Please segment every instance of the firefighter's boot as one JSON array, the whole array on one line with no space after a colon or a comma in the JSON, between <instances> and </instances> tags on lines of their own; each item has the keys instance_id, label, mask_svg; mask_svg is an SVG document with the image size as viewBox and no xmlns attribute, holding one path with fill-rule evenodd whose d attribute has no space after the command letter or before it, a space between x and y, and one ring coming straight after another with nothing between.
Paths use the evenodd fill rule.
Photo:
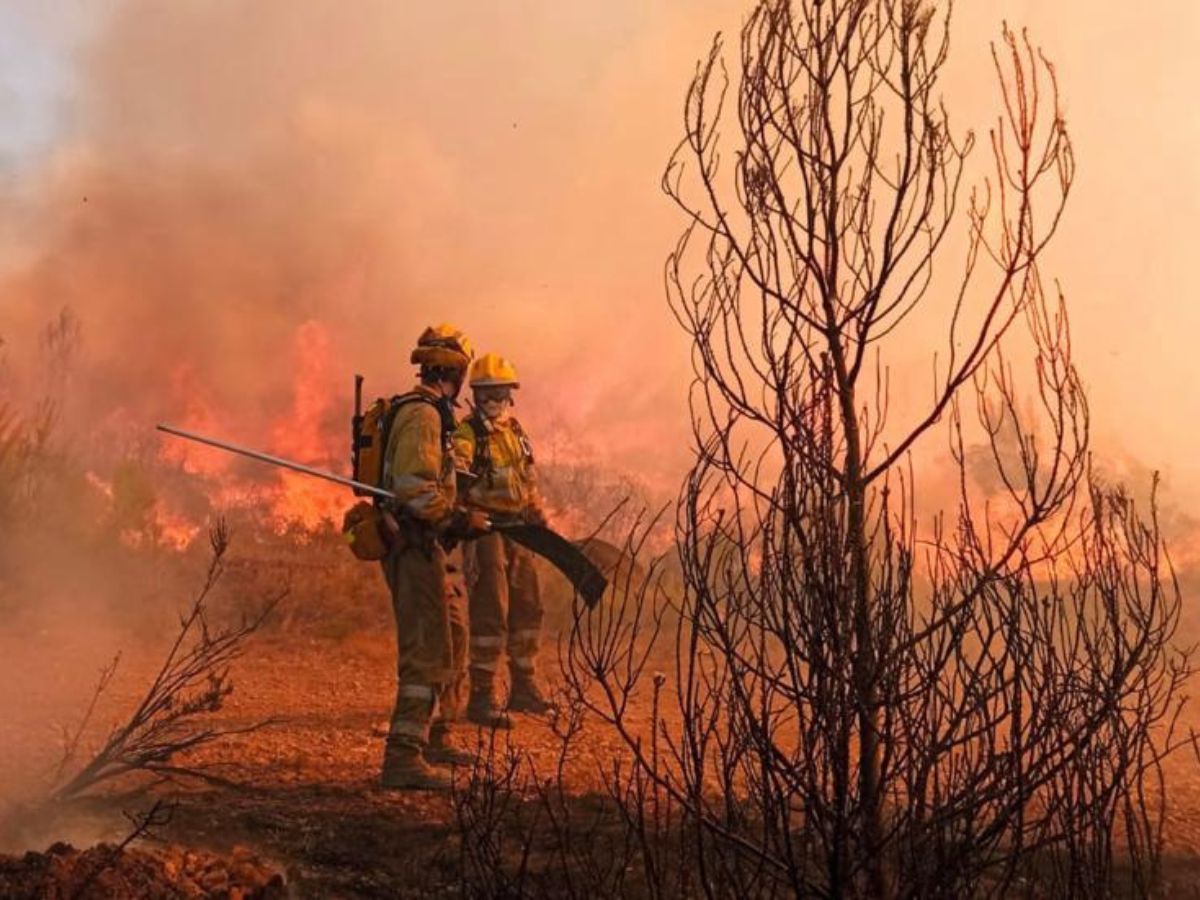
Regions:
<instances>
[{"instance_id":1,"label":"firefighter's boot","mask_svg":"<svg viewBox=\"0 0 1200 900\"><path fill-rule=\"evenodd\" d=\"M504 711L497 705L494 684L494 673L471 668L471 691L466 714L467 720L482 727L501 730L511 728L511 721Z\"/></svg>"},{"instance_id":2,"label":"firefighter's boot","mask_svg":"<svg viewBox=\"0 0 1200 900\"><path fill-rule=\"evenodd\" d=\"M451 786L451 780L445 772L432 767L426 759L421 746L413 743L389 741L386 745L381 779L381 787L386 790L448 790Z\"/></svg>"},{"instance_id":3,"label":"firefighter's boot","mask_svg":"<svg viewBox=\"0 0 1200 900\"><path fill-rule=\"evenodd\" d=\"M539 715L547 714L555 709L555 705L544 695L531 671L526 671L513 667L512 672L512 690L507 709L513 712L523 712Z\"/></svg>"},{"instance_id":4,"label":"firefighter's boot","mask_svg":"<svg viewBox=\"0 0 1200 900\"><path fill-rule=\"evenodd\" d=\"M448 741L449 727L444 723L435 722L431 727L429 743L424 752L425 760L434 766L443 767L449 767L470 768L474 766L476 758L473 754L455 747Z\"/></svg>"}]
</instances>

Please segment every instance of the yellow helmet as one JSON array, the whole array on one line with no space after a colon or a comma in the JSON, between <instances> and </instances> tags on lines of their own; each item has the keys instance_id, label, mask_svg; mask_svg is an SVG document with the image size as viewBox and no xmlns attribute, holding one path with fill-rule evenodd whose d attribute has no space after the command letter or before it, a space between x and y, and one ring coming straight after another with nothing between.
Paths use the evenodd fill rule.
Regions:
<instances>
[{"instance_id":1,"label":"yellow helmet","mask_svg":"<svg viewBox=\"0 0 1200 900\"><path fill-rule=\"evenodd\" d=\"M471 365L469 377L469 383L472 388L507 386L514 388L519 388L518 376L515 367L508 360L494 353L489 353L482 356Z\"/></svg>"},{"instance_id":2,"label":"yellow helmet","mask_svg":"<svg viewBox=\"0 0 1200 900\"><path fill-rule=\"evenodd\" d=\"M417 341L417 345L411 355L411 363L419 365L433 367L445 367L466 370L473 356L473 351L469 341L460 329L447 323L426 328Z\"/></svg>"}]
</instances>

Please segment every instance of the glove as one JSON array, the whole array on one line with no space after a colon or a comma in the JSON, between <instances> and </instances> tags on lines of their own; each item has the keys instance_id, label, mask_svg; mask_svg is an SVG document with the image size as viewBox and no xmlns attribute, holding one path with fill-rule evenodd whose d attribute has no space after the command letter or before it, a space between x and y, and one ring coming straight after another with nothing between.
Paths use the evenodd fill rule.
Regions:
<instances>
[{"instance_id":1,"label":"glove","mask_svg":"<svg viewBox=\"0 0 1200 900\"><path fill-rule=\"evenodd\" d=\"M548 519L543 509L539 507L528 507L523 513L522 517L525 523L532 525L543 527L548 527Z\"/></svg>"},{"instance_id":2,"label":"glove","mask_svg":"<svg viewBox=\"0 0 1200 900\"><path fill-rule=\"evenodd\" d=\"M481 510L460 508L455 510L449 518L442 534L447 538L458 540L474 539L490 533L492 529L491 521L487 514Z\"/></svg>"}]
</instances>

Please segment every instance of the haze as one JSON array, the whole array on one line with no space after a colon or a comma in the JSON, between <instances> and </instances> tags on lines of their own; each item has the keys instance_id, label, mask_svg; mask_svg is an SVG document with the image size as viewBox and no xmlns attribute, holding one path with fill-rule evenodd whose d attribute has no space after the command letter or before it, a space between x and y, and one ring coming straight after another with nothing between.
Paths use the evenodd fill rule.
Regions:
<instances>
[{"instance_id":1,"label":"haze","mask_svg":"<svg viewBox=\"0 0 1200 900\"><path fill-rule=\"evenodd\" d=\"M340 460L351 373L362 370L380 391L408 384L408 346L425 323L460 322L480 348L509 354L523 371L522 406L537 428L650 480L673 484L687 459L684 398L689 351L662 299L661 263L682 222L657 189L664 161L681 132L681 99L693 65L717 30L734 33L745 5L732 2L480 3L176 2L132 1L89 6L57 20L31 2L11 3L4 14L41 44L6 65L0 101L22 124L5 158L0 334L6 339L8 383L25 396L36 394L36 333L65 305L78 315L84 342L70 391L70 418L93 435L144 435L156 419L202 421L248 442L268 443L281 418L296 416L298 370L317 406L318 459ZM1004 19L1023 27L1056 63L1079 164L1078 183L1046 268L1070 297L1077 360L1090 387L1097 446L1103 455L1166 470L1172 497L1189 501L1200 482L1200 397L1194 389L1200 309L1191 301L1195 210L1200 200L1200 124L1190 107L1199 72L1200 9L1179 0L1147 6L1114 1L1054 4L999 0L959 4L945 92L958 128L987 129L997 108L988 44Z\"/></svg>"}]
</instances>

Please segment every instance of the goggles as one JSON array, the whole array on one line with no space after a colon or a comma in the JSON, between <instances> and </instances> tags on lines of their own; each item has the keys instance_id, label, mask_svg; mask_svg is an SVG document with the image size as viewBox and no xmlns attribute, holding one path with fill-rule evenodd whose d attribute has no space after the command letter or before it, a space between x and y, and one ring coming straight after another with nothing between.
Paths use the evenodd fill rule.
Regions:
<instances>
[{"instance_id":1,"label":"goggles","mask_svg":"<svg viewBox=\"0 0 1200 900\"><path fill-rule=\"evenodd\" d=\"M512 398L512 388L507 386L498 386L494 387L483 387L475 389L475 399L480 404L500 402L509 402Z\"/></svg>"}]
</instances>

